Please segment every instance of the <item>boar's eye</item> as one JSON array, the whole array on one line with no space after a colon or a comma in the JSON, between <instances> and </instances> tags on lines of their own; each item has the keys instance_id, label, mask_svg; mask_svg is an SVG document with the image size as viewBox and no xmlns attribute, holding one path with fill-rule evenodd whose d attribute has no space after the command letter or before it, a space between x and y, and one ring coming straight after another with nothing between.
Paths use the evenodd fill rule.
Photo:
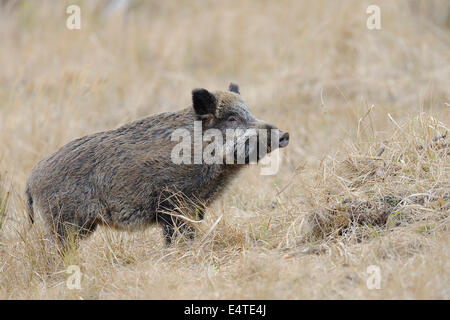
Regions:
<instances>
[{"instance_id":1,"label":"boar's eye","mask_svg":"<svg viewBox=\"0 0 450 320\"><path fill-rule=\"evenodd\" d=\"M227 118L227 122L229 122L233 123L238 121L238 118L235 116L232 115Z\"/></svg>"}]
</instances>

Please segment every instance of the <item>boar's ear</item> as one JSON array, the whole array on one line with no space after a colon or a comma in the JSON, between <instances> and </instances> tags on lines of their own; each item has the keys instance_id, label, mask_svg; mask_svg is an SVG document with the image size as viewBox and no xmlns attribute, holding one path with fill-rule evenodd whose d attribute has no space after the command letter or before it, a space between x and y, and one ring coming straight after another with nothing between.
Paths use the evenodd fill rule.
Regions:
<instances>
[{"instance_id":1,"label":"boar's ear","mask_svg":"<svg viewBox=\"0 0 450 320\"><path fill-rule=\"evenodd\" d=\"M205 89L194 89L192 92L193 107L194 107L195 112L199 115L215 114L217 101L216 97L211 93Z\"/></svg>"},{"instance_id":2,"label":"boar's ear","mask_svg":"<svg viewBox=\"0 0 450 320\"><path fill-rule=\"evenodd\" d=\"M239 90L239 86L238 85L234 83L230 83L229 87L229 91L232 92L237 93L235 94L240 94Z\"/></svg>"}]
</instances>

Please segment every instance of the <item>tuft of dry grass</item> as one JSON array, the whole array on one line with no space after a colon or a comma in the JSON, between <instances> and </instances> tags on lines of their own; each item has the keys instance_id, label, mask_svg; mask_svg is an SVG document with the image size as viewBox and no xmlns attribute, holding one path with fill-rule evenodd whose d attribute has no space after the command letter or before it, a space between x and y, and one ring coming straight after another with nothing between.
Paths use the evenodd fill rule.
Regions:
<instances>
[{"instance_id":1,"label":"tuft of dry grass","mask_svg":"<svg viewBox=\"0 0 450 320\"><path fill-rule=\"evenodd\" d=\"M8 207L9 193L5 190L4 183L2 179L2 176L0 176L0 231L2 228L3 224L7 217L8 211Z\"/></svg>"},{"instance_id":2,"label":"tuft of dry grass","mask_svg":"<svg viewBox=\"0 0 450 320\"><path fill-rule=\"evenodd\" d=\"M323 190L315 189L322 199L316 198L310 211L309 224L312 228L310 236L314 238L335 237L345 235L360 242L361 237L371 237L375 234L400 226L417 223L425 225L439 225L447 219L450 208L450 188L448 156L450 152L446 138L448 129L445 125L432 117L422 113L396 129L392 136L382 142L382 146L375 152L376 145L362 146L353 145L346 158L342 160L328 159L322 165Z\"/></svg>"},{"instance_id":3,"label":"tuft of dry grass","mask_svg":"<svg viewBox=\"0 0 450 320\"><path fill-rule=\"evenodd\" d=\"M0 6L1 71L0 84L0 299L133 299L240 299L450 299L449 207L450 203L449 124L450 71L449 4L444 0L356 1L231 1L225 5L211 1L132 1L132 6L123 12L104 14L105 1L41 1L21 0L10 6ZM61 255L48 238L40 219L31 228L26 213L23 192L26 178L35 163L74 138L112 128L156 112L176 110L189 105L192 88L225 89L230 81L239 83L243 98L257 117L268 120L291 134L291 144L281 152L283 160L276 176L260 176L260 166L250 166L207 211L204 222L191 222L199 232L191 242L181 238L174 247L166 248L159 227L135 233L121 232L102 227L86 240ZM65 7L76 2L82 9L82 30L67 30ZM371 31L366 28L366 7L374 3L381 7L382 30ZM67 267L78 265L82 274L81 289L69 289ZM368 288L369 266L380 268L380 290Z\"/></svg>"}]
</instances>

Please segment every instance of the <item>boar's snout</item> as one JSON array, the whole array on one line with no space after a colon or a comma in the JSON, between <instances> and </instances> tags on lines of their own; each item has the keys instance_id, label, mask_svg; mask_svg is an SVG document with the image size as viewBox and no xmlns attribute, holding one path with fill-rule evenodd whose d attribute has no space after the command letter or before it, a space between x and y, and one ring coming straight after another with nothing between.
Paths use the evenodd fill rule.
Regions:
<instances>
[{"instance_id":1,"label":"boar's snout","mask_svg":"<svg viewBox=\"0 0 450 320\"><path fill-rule=\"evenodd\" d=\"M268 130L268 152L272 152L272 147L278 148L282 148L286 147L289 143L289 134L288 132L284 132L279 129L275 126L269 123L262 121L260 121L260 128L262 128ZM272 130L276 130L277 132L279 142L278 140L278 146L273 146L269 145L272 138L271 139ZM272 142L272 143L276 142L276 140ZM272 137L274 138L276 139L276 137Z\"/></svg>"},{"instance_id":2,"label":"boar's snout","mask_svg":"<svg viewBox=\"0 0 450 320\"><path fill-rule=\"evenodd\" d=\"M283 148L287 146L289 143L289 134L288 132L284 132L280 131L279 142L279 148Z\"/></svg>"}]
</instances>

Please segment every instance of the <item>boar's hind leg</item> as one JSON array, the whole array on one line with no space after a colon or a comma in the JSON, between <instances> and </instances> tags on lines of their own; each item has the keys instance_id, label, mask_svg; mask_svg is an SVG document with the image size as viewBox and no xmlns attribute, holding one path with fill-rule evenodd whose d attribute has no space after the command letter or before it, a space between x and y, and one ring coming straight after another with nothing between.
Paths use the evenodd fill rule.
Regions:
<instances>
[{"instance_id":1,"label":"boar's hind leg","mask_svg":"<svg viewBox=\"0 0 450 320\"><path fill-rule=\"evenodd\" d=\"M71 244L78 246L78 241L89 236L96 229L97 225L97 221L90 221L80 224L76 222L71 222L66 221L62 222L58 222L53 225L52 231L55 239L60 246L64 248Z\"/></svg>"},{"instance_id":2,"label":"boar's hind leg","mask_svg":"<svg viewBox=\"0 0 450 320\"><path fill-rule=\"evenodd\" d=\"M98 224L98 220L90 214L82 214L78 215L70 210L66 210L59 208L59 210L52 210L52 214L49 215L49 219L47 221L53 239L63 248L67 247L69 245L78 245L78 241L89 236L96 228Z\"/></svg>"},{"instance_id":3,"label":"boar's hind leg","mask_svg":"<svg viewBox=\"0 0 450 320\"><path fill-rule=\"evenodd\" d=\"M195 235L195 230L190 226L188 226L182 218L177 218L176 216L168 214L158 214L158 220L161 224L163 229L163 233L167 246L170 246L175 235L180 234L188 235L189 239L193 239Z\"/></svg>"}]
</instances>

